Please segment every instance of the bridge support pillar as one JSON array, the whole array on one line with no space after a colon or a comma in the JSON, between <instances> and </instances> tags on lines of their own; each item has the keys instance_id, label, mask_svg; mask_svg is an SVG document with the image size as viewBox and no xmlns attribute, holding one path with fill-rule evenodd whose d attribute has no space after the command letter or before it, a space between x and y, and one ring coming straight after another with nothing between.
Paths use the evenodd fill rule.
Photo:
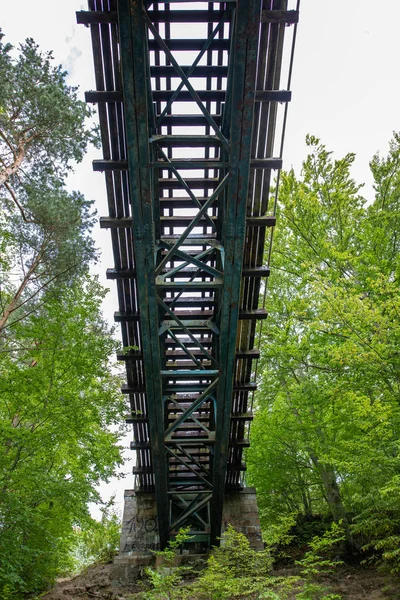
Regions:
<instances>
[{"instance_id":1,"label":"bridge support pillar","mask_svg":"<svg viewBox=\"0 0 400 600\"><path fill-rule=\"evenodd\" d=\"M233 491L225 493L222 517L222 534L231 524L233 528L246 536L250 543L251 548L255 550L263 550L262 536L255 488L251 487L247 487L240 491Z\"/></svg>"},{"instance_id":2,"label":"bridge support pillar","mask_svg":"<svg viewBox=\"0 0 400 600\"><path fill-rule=\"evenodd\" d=\"M121 537L120 542L120 555L128 555L133 552L148 552L159 549L159 539L157 519L157 509L155 497L154 493L148 493L132 490L125 490L124 499L124 508Z\"/></svg>"},{"instance_id":3,"label":"bridge support pillar","mask_svg":"<svg viewBox=\"0 0 400 600\"><path fill-rule=\"evenodd\" d=\"M151 551L159 549L159 539L157 519L157 506L154 494L131 490L125 490L124 499L124 507L119 554L114 560L114 567L112 573L112 578L114 585L133 583L146 567L154 563L155 558Z\"/></svg>"},{"instance_id":4,"label":"bridge support pillar","mask_svg":"<svg viewBox=\"0 0 400 600\"><path fill-rule=\"evenodd\" d=\"M158 532L156 499L154 494L131 490L126 490L119 554L115 559L112 577L115 585L133 583L145 568L154 563L155 559L151 551L159 549L159 536ZM259 516L256 498L256 489L248 487L240 491L227 492L224 497L222 524L222 533L231 525L247 537L253 550L262 550L263 546Z\"/></svg>"}]
</instances>

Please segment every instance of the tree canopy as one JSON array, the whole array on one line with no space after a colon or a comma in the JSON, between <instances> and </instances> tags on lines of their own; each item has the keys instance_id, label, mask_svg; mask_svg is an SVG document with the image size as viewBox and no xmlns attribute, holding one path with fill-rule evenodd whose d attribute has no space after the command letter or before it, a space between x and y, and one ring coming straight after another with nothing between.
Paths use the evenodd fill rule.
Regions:
<instances>
[{"instance_id":1,"label":"tree canopy","mask_svg":"<svg viewBox=\"0 0 400 600\"><path fill-rule=\"evenodd\" d=\"M94 221L92 202L66 188L65 177L76 161L81 160L89 143L97 143L97 132L88 123L90 112L77 96L77 90L67 85L65 71L54 65L51 53L42 53L31 38L21 45L18 52L11 52L11 45L4 44L0 33L0 596L22 597L25 593L39 593L71 564L71 549L74 543L74 528L91 522L87 503L100 500L95 486L117 474L122 461L119 443L123 406L119 379L111 358L116 349L111 330L101 316L101 303L106 292L89 272L90 262L97 258L90 232Z\"/></svg>"},{"instance_id":2,"label":"tree canopy","mask_svg":"<svg viewBox=\"0 0 400 600\"><path fill-rule=\"evenodd\" d=\"M399 234L400 136L395 134L387 157L374 156L370 164L374 180L375 199L368 203L361 195L361 187L351 178L352 153L337 161L316 138L309 136L307 142L310 152L303 164L301 178L292 171L283 174L280 192L280 210L273 254L273 270L269 290L269 317L263 338L258 411L252 431L252 445L248 454L250 479L257 487L265 528L271 528L293 516L325 515L346 525L349 544L362 532L365 543L385 550L384 558L397 562L399 511L399 429L399 368L400 302L398 293L399 277Z\"/></svg>"},{"instance_id":3,"label":"tree canopy","mask_svg":"<svg viewBox=\"0 0 400 600\"><path fill-rule=\"evenodd\" d=\"M68 549L74 527L89 518L87 503L100 500L95 486L114 475L121 460L118 427L113 434L108 427L120 424L123 405L118 388L120 381L110 373L111 356L116 347L100 314L100 304L104 293L95 281L88 278L63 292L62 303L50 297L37 314L15 325L14 334L19 346L17 351L5 352L1 358L0 403L0 437L2 449L0 456L0 563L0 582L10 582L25 591L38 590L56 576L68 561Z\"/></svg>"},{"instance_id":4,"label":"tree canopy","mask_svg":"<svg viewBox=\"0 0 400 600\"><path fill-rule=\"evenodd\" d=\"M86 126L91 113L84 103L77 98L77 90L66 83L66 73L58 66L54 66L51 52L43 53L31 38L20 45L17 55L12 52L12 45L3 43L3 35L0 31L0 232L1 236L0 283L0 336L8 323L34 309L44 289L51 286L55 293L62 283L71 282L74 277L87 270L89 262L96 256L90 232L93 223L92 202L87 200L78 192L67 192L64 178L75 162L81 161L89 142L97 143L96 129Z\"/></svg>"}]
</instances>

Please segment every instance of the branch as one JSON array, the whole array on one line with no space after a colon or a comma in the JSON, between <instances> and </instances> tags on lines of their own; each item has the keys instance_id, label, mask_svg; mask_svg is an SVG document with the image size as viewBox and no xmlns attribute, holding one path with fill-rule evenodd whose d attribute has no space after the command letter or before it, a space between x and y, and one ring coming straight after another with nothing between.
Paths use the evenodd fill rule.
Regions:
<instances>
[{"instance_id":1,"label":"branch","mask_svg":"<svg viewBox=\"0 0 400 600\"><path fill-rule=\"evenodd\" d=\"M7 482L10 478L11 477L11 473L15 470L20 460L21 455L22 451L22 446L18 446L17 451L12 464L9 470L8 471L1 480L3 482L2 491L3 495L7 490Z\"/></svg>"},{"instance_id":2,"label":"branch","mask_svg":"<svg viewBox=\"0 0 400 600\"><path fill-rule=\"evenodd\" d=\"M0 332L4 332L4 330L11 327L27 317L28 316L36 311L41 305L39 305L41 304L37 305L32 309L17 319L6 325L1 329L0 328Z\"/></svg>"},{"instance_id":3,"label":"branch","mask_svg":"<svg viewBox=\"0 0 400 600\"><path fill-rule=\"evenodd\" d=\"M15 121L13 120L17 119L20 114L22 110L22 106L18 107L16 111L12 114L10 118L10 122Z\"/></svg>"},{"instance_id":4,"label":"branch","mask_svg":"<svg viewBox=\"0 0 400 600\"><path fill-rule=\"evenodd\" d=\"M0 136L5 142L10 149L13 155L14 155L14 159L16 159L16 153L13 147L7 138L2 130L0 130Z\"/></svg>"},{"instance_id":5,"label":"branch","mask_svg":"<svg viewBox=\"0 0 400 600\"><path fill-rule=\"evenodd\" d=\"M4 171L0 173L0 185L5 183L11 176L17 172L21 165L25 157L25 144L20 142L19 141L18 148L18 153L15 155L14 162L11 166L5 166Z\"/></svg>"},{"instance_id":6,"label":"branch","mask_svg":"<svg viewBox=\"0 0 400 600\"><path fill-rule=\"evenodd\" d=\"M7 321L11 314L18 308L17 303L23 292L28 284L31 276L34 272L39 264L45 252L47 243L43 242L41 247L27 273L23 279L18 289L13 298L4 311L3 315L0 319L0 332L4 329Z\"/></svg>"},{"instance_id":7,"label":"branch","mask_svg":"<svg viewBox=\"0 0 400 600\"><path fill-rule=\"evenodd\" d=\"M49 280L45 283L37 290L30 296L18 305L12 308L10 314L18 309L31 300L41 291L46 287L53 281L78 265L80 263L76 263L70 266L63 271L55 275ZM1 319L0 322L0 332L1 332L19 322L29 315L33 313L38 308L36 307L16 319L11 323L7 325L1 326Z\"/></svg>"},{"instance_id":8,"label":"branch","mask_svg":"<svg viewBox=\"0 0 400 600\"><path fill-rule=\"evenodd\" d=\"M41 291L46 287L53 281L59 277L60 277L72 269L79 265L79 263L74 263L76 264L71 265L59 273L58 273L51 278L45 283L28 298L19 304L15 309L15 311L32 299Z\"/></svg>"},{"instance_id":9,"label":"branch","mask_svg":"<svg viewBox=\"0 0 400 600\"><path fill-rule=\"evenodd\" d=\"M24 221L29 224L33 224L36 222L33 220L29 219L28 220L26 216L23 208L19 202L15 194L15 193L6 181L4 181L4 185L10 194L14 202L17 206L21 214Z\"/></svg>"}]
</instances>

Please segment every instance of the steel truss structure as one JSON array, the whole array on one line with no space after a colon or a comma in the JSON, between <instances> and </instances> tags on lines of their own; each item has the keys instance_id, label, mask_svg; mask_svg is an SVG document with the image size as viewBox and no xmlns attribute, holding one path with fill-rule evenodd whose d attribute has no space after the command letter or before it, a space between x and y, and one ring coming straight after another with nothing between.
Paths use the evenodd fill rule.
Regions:
<instances>
[{"instance_id":1,"label":"steel truss structure","mask_svg":"<svg viewBox=\"0 0 400 600\"><path fill-rule=\"evenodd\" d=\"M121 323L124 352L118 357L126 362L127 384L122 391L129 396L134 437L132 448L137 451L136 487L155 492L161 548L180 527L190 526L193 541L214 545L220 533L225 489L240 490L243 485L243 449L247 446L254 378L256 322L268 314L258 299L270 270L263 260L267 229L275 225L275 208L269 207L271 172L281 168L282 146L274 155L277 123L283 129L290 89L280 90L284 38L289 25L297 23L299 9L288 10L288 0L234 0L206 3L165 0L161 3L142 0L89 0L89 10L77 13L78 23L90 24L97 90L86 94L86 101L98 103L104 159L93 162L95 171L105 171L109 216L101 219L101 227L110 228L115 265L106 276L117 281L119 309L114 318Z\"/></svg>"}]
</instances>

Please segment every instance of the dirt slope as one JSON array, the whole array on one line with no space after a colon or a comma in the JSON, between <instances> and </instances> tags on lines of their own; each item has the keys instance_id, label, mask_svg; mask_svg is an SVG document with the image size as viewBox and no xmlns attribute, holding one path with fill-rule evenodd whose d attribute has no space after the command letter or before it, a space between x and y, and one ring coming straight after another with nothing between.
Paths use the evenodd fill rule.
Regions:
<instances>
[{"instance_id":1,"label":"dirt slope","mask_svg":"<svg viewBox=\"0 0 400 600\"><path fill-rule=\"evenodd\" d=\"M335 574L323 583L329 586L330 592L341 595L343 600L400 600L400 578L380 573L375 570L351 566L343 566ZM134 594L142 589L138 586L112 587L110 581L110 573L112 565L94 565L76 577L59 581L53 589L43 596L41 600L78 600L94 600L130 600ZM285 575L285 571L281 570L276 574L280 576ZM293 572L288 571L287 574L292 576Z\"/></svg>"}]
</instances>

